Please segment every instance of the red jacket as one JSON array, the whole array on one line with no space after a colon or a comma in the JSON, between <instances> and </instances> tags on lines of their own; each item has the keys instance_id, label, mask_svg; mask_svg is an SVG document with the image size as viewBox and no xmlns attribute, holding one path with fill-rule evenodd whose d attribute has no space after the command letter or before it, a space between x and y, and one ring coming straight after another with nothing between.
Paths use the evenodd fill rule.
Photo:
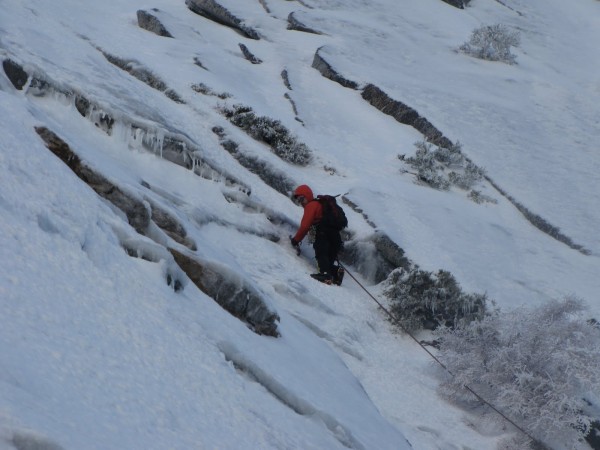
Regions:
<instances>
[{"instance_id":1,"label":"red jacket","mask_svg":"<svg viewBox=\"0 0 600 450\"><path fill-rule=\"evenodd\" d=\"M319 201L315 200L311 189L308 186L304 185L296 189L295 193L298 195L303 195L308 202L304 207L304 213L299 227L293 239L297 242L300 242L306 235L309 231L311 226L317 223L322 219L323 213L322 205Z\"/></svg>"}]
</instances>

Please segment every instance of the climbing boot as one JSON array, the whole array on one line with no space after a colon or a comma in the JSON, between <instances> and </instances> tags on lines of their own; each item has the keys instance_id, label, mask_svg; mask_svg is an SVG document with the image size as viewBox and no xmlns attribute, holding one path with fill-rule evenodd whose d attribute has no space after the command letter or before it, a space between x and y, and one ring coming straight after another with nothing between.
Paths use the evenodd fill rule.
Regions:
<instances>
[{"instance_id":1,"label":"climbing boot","mask_svg":"<svg viewBox=\"0 0 600 450\"><path fill-rule=\"evenodd\" d=\"M327 273L317 273L309 275L313 278L325 284L331 285L333 282L333 278L331 274Z\"/></svg>"}]
</instances>

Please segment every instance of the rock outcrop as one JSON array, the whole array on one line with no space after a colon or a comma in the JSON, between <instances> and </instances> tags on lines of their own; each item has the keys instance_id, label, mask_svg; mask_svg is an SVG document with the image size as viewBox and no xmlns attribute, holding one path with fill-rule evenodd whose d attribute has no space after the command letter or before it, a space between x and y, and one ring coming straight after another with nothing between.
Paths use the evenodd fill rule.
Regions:
<instances>
[{"instance_id":1,"label":"rock outcrop","mask_svg":"<svg viewBox=\"0 0 600 450\"><path fill-rule=\"evenodd\" d=\"M423 134L426 140L440 147L447 148L451 148L453 143L447 138L433 125L425 118L420 115L415 109L397 100L391 98L379 88L372 84L368 84L362 92L362 97L377 109L386 114L391 116L400 123L411 126Z\"/></svg>"},{"instance_id":2,"label":"rock outcrop","mask_svg":"<svg viewBox=\"0 0 600 450\"><path fill-rule=\"evenodd\" d=\"M309 27L305 25L297 19L295 12L291 12L288 16L287 21L288 19L288 24L287 29L321 35L322 33Z\"/></svg>"},{"instance_id":3,"label":"rock outcrop","mask_svg":"<svg viewBox=\"0 0 600 450\"><path fill-rule=\"evenodd\" d=\"M191 11L220 24L230 27L244 36L251 39L260 40L260 35L255 30L243 23L243 21L235 16L224 7L214 0L186 0L186 4Z\"/></svg>"},{"instance_id":4,"label":"rock outcrop","mask_svg":"<svg viewBox=\"0 0 600 450\"><path fill-rule=\"evenodd\" d=\"M29 76L21 66L15 62L9 59L3 60L3 68L8 78L17 90L22 90L28 80Z\"/></svg>"},{"instance_id":5,"label":"rock outcrop","mask_svg":"<svg viewBox=\"0 0 600 450\"><path fill-rule=\"evenodd\" d=\"M343 86L352 89L358 89L358 83L347 79L342 76L332 68L332 66L321 56L320 52L321 48L319 48L315 53L312 64L312 67L319 71L323 76L342 85Z\"/></svg>"},{"instance_id":6,"label":"rock outcrop","mask_svg":"<svg viewBox=\"0 0 600 450\"><path fill-rule=\"evenodd\" d=\"M470 0L441 0L448 4L457 8L462 9L463 9L469 4Z\"/></svg>"},{"instance_id":7,"label":"rock outcrop","mask_svg":"<svg viewBox=\"0 0 600 450\"><path fill-rule=\"evenodd\" d=\"M258 334L277 337L280 335L277 328L277 324L280 319L276 312L269 306L258 291L233 272L221 266L201 261L196 258L173 249L169 250L180 267L200 290L212 298L221 306L231 314L244 321Z\"/></svg>"},{"instance_id":8,"label":"rock outcrop","mask_svg":"<svg viewBox=\"0 0 600 450\"><path fill-rule=\"evenodd\" d=\"M245 58L246 59L253 64L261 64L262 60L254 55L248 48L247 46L239 42L239 46Z\"/></svg>"},{"instance_id":9,"label":"rock outcrop","mask_svg":"<svg viewBox=\"0 0 600 450\"><path fill-rule=\"evenodd\" d=\"M143 235L145 234L151 219L150 211L142 201L131 194L127 193L103 176L82 162L78 155L74 153L66 142L46 127L36 127L35 130L45 143L48 149L60 159L81 179L94 190L97 194L111 202L111 203L124 212L131 226L139 233Z\"/></svg>"},{"instance_id":10,"label":"rock outcrop","mask_svg":"<svg viewBox=\"0 0 600 450\"><path fill-rule=\"evenodd\" d=\"M137 15L138 25L142 28L163 37L167 37L171 38L174 37L170 33L156 16L144 10L138 10ZM155 9L154 11L159 11Z\"/></svg>"},{"instance_id":11,"label":"rock outcrop","mask_svg":"<svg viewBox=\"0 0 600 450\"><path fill-rule=\"evenodd\" d=\"M234 157L240 164L251 172L255 174L271 187L286 196L293 190L297 183L292 180L283 172L274 168L270 164L265 161L261 160L255 156L243 153L237 143L226 137L224 130L220 127L214 127L213 132L219 136L222 147Z\"/></svg>"},{"instance_id":12,"label":"rock outcrop","mask_svg":"<svg viewBox=\"0 0 600 450\"><path fill-rule=\"evenodd\" d=\"M127 60L110 54L104 51L101 52L107 60L114 65L125 71L154 89L162 92L169 98L175 102L181 104L185 104L185 102L176 91L168 87L166 83L148 69L144 67L136 61L132 60Z\"/></svg>"},{"instance_id":13,"label":"rock outcrop","mask_svg":"<svg viewBox=\"0 0 600 450\"><path fill-rule=\"evenodd\" d=\"M379 88L373 84L367 84L361 92L362 97L372 105L382 112L395 118L399 122L411 126L423 134L426 140L441 147L449 148L454 144L447 138L432 124L424 117L423 117L413 108L397 100L391 98ZM336 82L345 87L352 89L359 89L359 84L346 78L336 71L324 58L321 53L319 48L315 54L312 65L312 67L318 70L323 76Z\"/></svg>"}]
</instances>

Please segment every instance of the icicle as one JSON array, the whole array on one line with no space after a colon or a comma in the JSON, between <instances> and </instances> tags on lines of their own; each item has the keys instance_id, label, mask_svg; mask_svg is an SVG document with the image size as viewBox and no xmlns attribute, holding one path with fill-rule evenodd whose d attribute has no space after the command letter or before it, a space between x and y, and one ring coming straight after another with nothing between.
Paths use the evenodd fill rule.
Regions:
<instances>
[{"instance_id":1,"label":"icicle","mask_svg":"<svg viewBox=\"0 0 600 450\"><path fill-rule=\"evenodd\" d=\"M164 139L165 135L164 130L160 129L158 129L156 134L157 140L157 144L159 152L161 159L163 158L163 151Z\"/></svg>"}]
</instances>

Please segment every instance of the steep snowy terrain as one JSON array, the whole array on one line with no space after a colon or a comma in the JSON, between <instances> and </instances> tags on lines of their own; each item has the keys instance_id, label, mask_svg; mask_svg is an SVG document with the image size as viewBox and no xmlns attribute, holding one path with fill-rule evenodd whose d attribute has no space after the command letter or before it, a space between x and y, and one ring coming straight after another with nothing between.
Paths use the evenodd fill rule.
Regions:
<instances>
[{"instance_id":1,"label":"steep snowy terrain","mask_svg":"<svg viewBox=\"0 0 600 450\"><path fill-rule=\"evenodd\" d=\"M349 221L348 246L365 250L348 270L376 296L383 287L374 280L376 236L387 235L411 261L429 271L449 270L467 292L485 292L503 309L535 305L572 293L588 303L594 316L600 318L600 241L597 230L600 219L600 109L600 2L593 0L473 0L462 10L438 0L229 0L83 1L1 0L0 13L0 249L0 449L481 449L492 449L512 431L507 427L482 423L473 415L445 402L435 393L440 382L434 362L412 339L400 333L349 275L341 287L322 286L307 276L314 270L313 249L305 242L299 258L288 243L302 212L288 197L295 185L307 183L318 193L343 194ZM475 204L462 189L437 190L418 182L400 155L413 156L423 132L373 107L364 95L369 85L416 111L488 174L476 188L493 201ZM292 164L230 122L222 112L240 104L258 115L280 121L313 155L307 165ZM515 65L479 60L456 51L478 26L503 23L522 34ZM140 11L160 22L172 37L161 36L139 26ZM519 205L561 232L558 240L533 225ZM231 311L230 297L248 299L244 310ZM222 15L219 20L196 13L206 5ZM48 135L64 155L63 161L49 150ZM192 260L196 277L184 265Z\"/></svg>"}]
</instances>

